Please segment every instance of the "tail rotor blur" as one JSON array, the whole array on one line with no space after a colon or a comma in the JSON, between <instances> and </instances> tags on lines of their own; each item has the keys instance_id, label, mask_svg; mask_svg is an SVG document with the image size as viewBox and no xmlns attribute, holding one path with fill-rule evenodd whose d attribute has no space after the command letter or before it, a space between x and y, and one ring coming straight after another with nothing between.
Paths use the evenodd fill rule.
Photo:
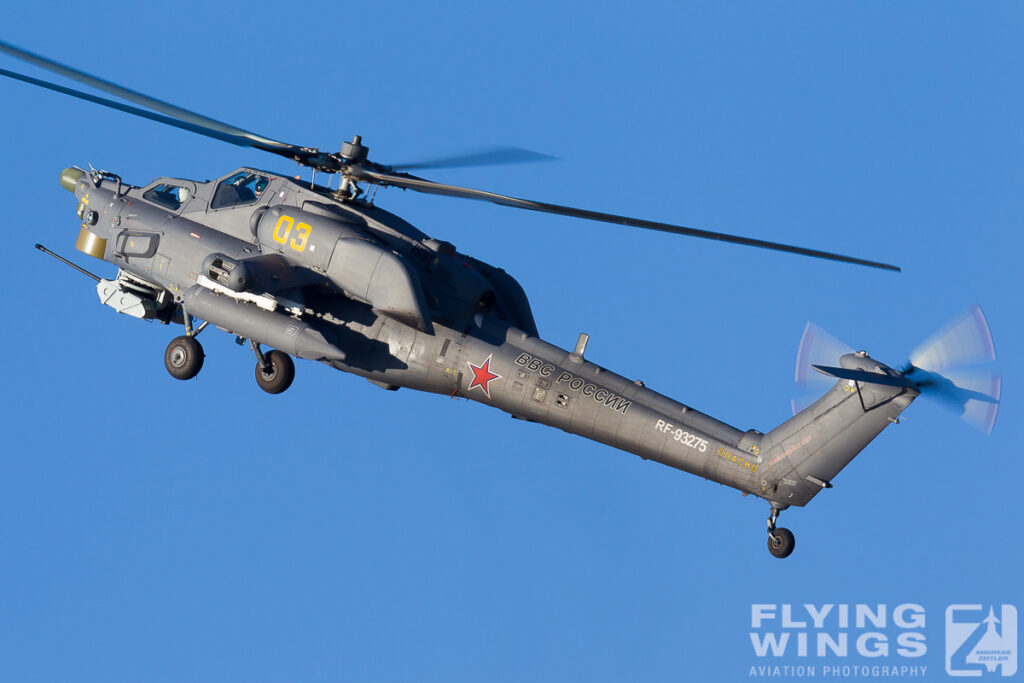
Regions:
<instances>
[{"instance_id":1,"label":"tail rotor blur","mask_svg":"<svg viewBox=\"0 0 1024 683\"><path fill-rule=\"evenodd\" d=\"M794 416L816 401L836 380L814 370L811 365L837 365L842 355L853 353L854 349L812 322L808 322L804 330L798 351L795 372L795 380L797 387L797 396L791 400L791 404Z\"/></svg>"},{"instance_id":2,"label":"tail rotor blur","mask_svg":"<svg viewBox=\"0 0 1024 683\"><path fill-rule=\"evenodd\" d=\"M954 411L965 422L985 433L990 433L994 427L1001 394L1001 375L994 365L996 358L992 335L986 319L979 306L973 305L963 314L956 318L914 350L905 366L899 370L903 377L900 381L919 390L921 394ZM849 376L835 367L842 356L854 350L813 323L807 323L798 351L795 377L799 396L792 403L794 415L812 403L839 377ZM872 374L852 373L861 375L856 380L872 381ZM879 383L892 383L891 378Z\"/></svg>"},{"instance_id":3,"label":"tail rotor blur","mask_svg":"<svg viewBox=\"0 0 1024 683\"><path fill-rule=\"evenodd\" d=\"M973 305L963 314L953 320L916 349L910 356L909 364L904 370L904 375L922 389L922 394L957 412L962 420L985 433L990 433L994 427L1001 395L1001 374L994 366L996 356L992 335L987 321L979 306Z\"/></svg>"}]
</instances>

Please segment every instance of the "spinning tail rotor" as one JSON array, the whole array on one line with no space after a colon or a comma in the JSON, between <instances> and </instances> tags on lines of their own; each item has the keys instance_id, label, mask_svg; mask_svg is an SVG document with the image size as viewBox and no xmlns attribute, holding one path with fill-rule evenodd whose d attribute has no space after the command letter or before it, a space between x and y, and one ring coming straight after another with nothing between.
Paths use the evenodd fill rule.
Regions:
<instances>
[{"instance_id":1,"label":"spinning tail rotor","mask_svg":"<svg viewBox=\"0 0 1024 683\"><path fill-rule=\"evenodd\" d=\"M843 355L853 353L854 349L812 322L808 322L804 330L798 351L795 374L795 380L797 387L797 395L791 402L794 416L816 401L833 383L835 379L813 370L813 365L835 365Z\"/></svg>"},{"instance_id":2,"label":"spinning tail rotor","mask_svg":"<svg viewBox=\"0 0 1024 683\"><path fill-rule=\"evenodd\" d=\"M815 389L822 390L837 378L855 382L867 382L912 388L958 414L963 421L986 433L990 433L994 427L1001 394L1001 374L992 366L996 358L991 332L981 308L975 305L915 349L906 365L893 374L846 370L838 366L840 357L853 351L850 347L812 323L805 328L797 356L796 381L801 397L793 400L794 415L815 400L806 396Z\"/></svg>"},{"instance_id":3,"label":"spinning tail rotor","mask_svg":"<svg viewBox=\"0 0 1024 683\"><path fill-rule=\"evenodd\" d=\"M1001 393L1001 373L992 366L996 359L994 344L987 321L980 307L974 305L962 315L952 321L911 353L908 366L903 370L905 376L922 389L922 393L931 396L947 407L958 412L965 422L986 433L991 433L996 419Z\"/></svg>"},{"instance_id":4,"label":"spinning tail rotor","mask_svg":"<svg viewBox=\"0 0 1024 683\"><path fill-rule=\"evenodd\" d=\"M988 323L980 307L975 304L959 317L954 319L919 346L910 355L910 362L914 367L935 371L972 366L995 361L995 349Z\"/></svg>"}]
</instances>

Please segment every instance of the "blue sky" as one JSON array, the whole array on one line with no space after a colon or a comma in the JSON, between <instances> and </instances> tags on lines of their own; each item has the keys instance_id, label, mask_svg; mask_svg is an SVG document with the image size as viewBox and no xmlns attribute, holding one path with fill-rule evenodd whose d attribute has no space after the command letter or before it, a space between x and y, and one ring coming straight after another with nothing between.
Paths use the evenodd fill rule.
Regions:
<instances>
[{"instance_id":1,"label":"blue sky","mask_svg":"<svg viewBox=\"0 0 1024 683\"><path fill-rule=\"evenodd\" d=\"M207 180L245 164L299 174L292 164L5 80L0 86L5 147L0 179L7 233L3 296L5 379L0 427L0 678L7 680L404 680L611 681L744 680L757 661L749 639L752 603L917 603L926 608L929 680L943 676L943 612L948 604L1020 602L1019 471L1021 288L1017 274L1024 203L1021 7L1014 4L638 3L404 3L367 6L179 3L168 6L22 4L6 13L2 39L222 120L290 142L333 148L357 132L379 162L394 163L499 144L518 145L558 156L557 164L439 171L431 178L526 197L787 242L900 264L900 274L391 190L377 201L429 233L511 272L527 288L543 338L570 348L581 330L591 334L588 358L741 428L770 429L788 417L796 349L807 319L894 365L946 320L977 300L988 315L1005 379L996 431L985 437L922 399L809 505L781 516L797 536L797 552L784 562L767 555L763 530L767 504L674 470L464 401L377 388L362 380L301 361L291 390L272 398L254 386L251 355L220 333L204 335L206 366L196 381L176 382L162 368L163 347L178 331L126 318L100 305L88 280L31 249L37 240L110 277L113 267L76 256L74 201L56 182L62 167L92 163L140 185L161 174ZM5 57L0 67L38 73Z\"/></svg>"}]
</instances>

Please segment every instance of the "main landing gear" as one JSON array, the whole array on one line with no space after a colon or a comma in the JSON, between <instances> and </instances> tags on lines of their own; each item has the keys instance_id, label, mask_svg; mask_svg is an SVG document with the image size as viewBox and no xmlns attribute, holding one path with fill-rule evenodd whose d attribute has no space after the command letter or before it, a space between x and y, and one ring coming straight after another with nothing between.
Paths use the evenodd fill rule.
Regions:
<instances>
[{"instance_id":1,"label":"main landing gear","mask_svg":"<svg viewBox=\"0 0 1024 683\"><path fill-rule=\"evenodd\" d=\"M181 380L193 379L203 367L204 359L204 352L198 341L192 336L179 336L172 340L168 345L165 351L164 360L167 371L175 378Z\"/></svg>"},{"instance_id":2,"label":"main landing gear","mask_svg":"<svg viewBox=\"0 0 1024 683\"><path fill-rule=\"evenodd\" d=\"M776 523L781 510L773 506L767 521L768 543L768 550L774 557L781 558L788 557L793 551L795 547L795 538L793 534L788 528L776 527Z\"/></svg>"},{"instance_id":3,"label":"main landing gear","mask_svg":"<svg viewBox=\"0 0 1024 683\"><path fill-rule=\"evenodd\" d=\"M203 367L205 355L202 347L196 337L209 323L205 322L193 331L191 317L186 314L186 334L175 338L167 346L164 356L165 367L172 377L181 380L193 379ZM278 350L262 351L258 343L249 339L249 343L257 359L255 374L256 382L266 393L279 394L288 389L294 380L295 372L294 364L290 355ZM242 344L245 340L239 337L237 343Z\"/></svg>"},{"instance_id":4,"label":"main landing gear","mask_svg":"<svg viewBox=\"0 0 1024 683\"><path fill-rule=\"evenodd\" d=\"M257 358L255 373L256 382L266 393L277 394L284 392L291 384L295 376L294 364L290 356L278 350L274 350L264 353L260 350L259 344L250 340L250 345Z\"/></svg>"}]
</instances>

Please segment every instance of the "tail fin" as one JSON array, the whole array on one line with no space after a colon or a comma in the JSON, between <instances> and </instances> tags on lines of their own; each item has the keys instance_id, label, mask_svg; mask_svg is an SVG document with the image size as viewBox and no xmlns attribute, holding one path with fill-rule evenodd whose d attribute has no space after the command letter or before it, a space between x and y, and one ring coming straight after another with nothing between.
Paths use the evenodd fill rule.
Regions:
<instances>
[{"instance_id":1,"label":"tail fin","mask_svg":"<svg viewBox=\"0 0 1024 683\"><path fill-rule=\"evenodd\" d=\"M863 351L842 355L839 368L827 368L841 377L825 395L765 436L762 451L767 453L763 496L780 505L804 505L824 488L830 488L834 477L887 426L896 422L899 415L920 393L901 373L873 359Z\"/></svg>"},{"instance_id":2,"label":"tail fin","mask_svg":"<svg viewBox=\"0 0 1024 683\"><path fill-rule=\"evenodd\" d=\"M844 353L849 347L809 322L798 353L797 383L807 388L815 378L828 377L838 379L826 394L799 412L794 401L795 416L767 434L761 446L767 460L762 481L763 496L780 505L804 505L824 488L831 488L832 479L887 426L896 422L899 415L922 392L957 410L962 419L985 432L992 432L1001 393L1001 375L989 366L996 358L989 326L980 308L975 305L914 351L909 362L899 371L871 358L866 352ZM834 365L838 354L839 366Z\"/></svg>"}]
</instances>

